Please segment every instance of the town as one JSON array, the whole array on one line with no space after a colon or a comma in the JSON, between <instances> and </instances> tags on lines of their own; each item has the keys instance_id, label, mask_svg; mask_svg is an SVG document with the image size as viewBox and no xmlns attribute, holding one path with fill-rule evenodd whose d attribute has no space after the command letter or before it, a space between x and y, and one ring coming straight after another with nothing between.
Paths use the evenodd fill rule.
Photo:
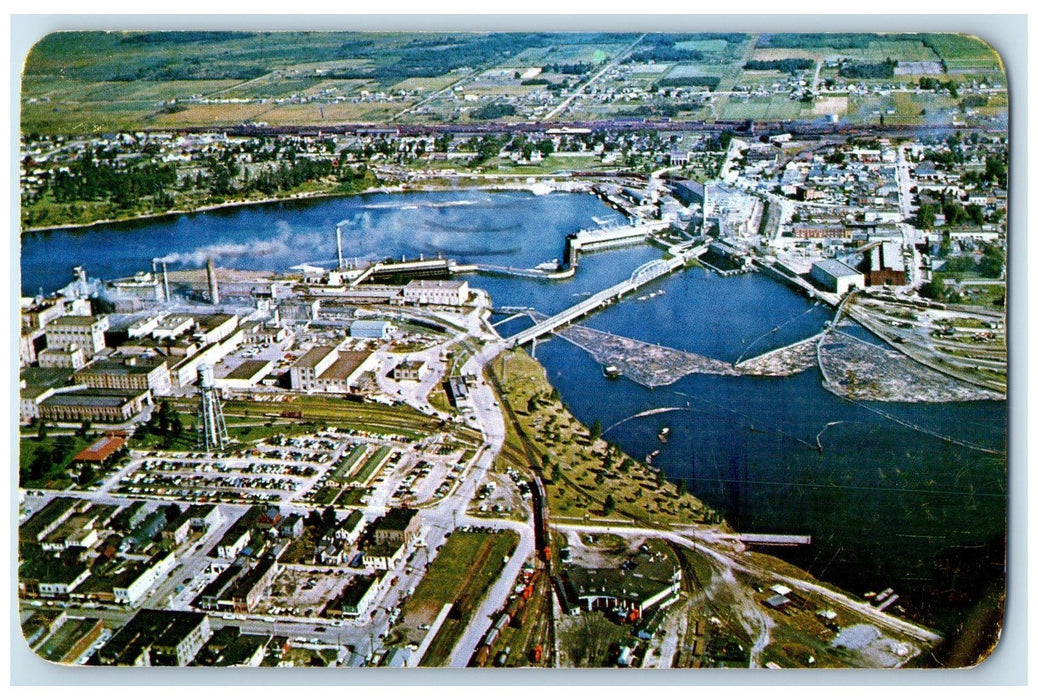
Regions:
<instances>
[{"instance_id":1,"label":"town","mask_svg":"<svg viewBox=\"0 0 1038 700\"><path fill-rule=\"evenodd\" d=\"M1006 386L1007 134L984 108L1005 90L999 82L943 82L940 59L890 64L762 58L747 63L739 79L657 69L676 48L643 37L592 63L458 73L434 90L299 94L283 103L329 109L388 104L397 123L282 128L256 122L217 128L118 129L99 135L22 132L21 181L23 231L161 215L258 201L352 194L459 190L590 193L618 218L559 238L559 256L527 267L491 264L456 253L358 255L349 222L332 223L322 234L335 259L264 271L236 267L233 251L157 255L133 274L116 276L78 264L57 288L22 297L19 354L19 606L23 634L37 654L57 663L129 666L897 667L912 664L944 642L943 633L904 616L893 588L859 598L773 557L812 543L807 535L736 532L719 512L642 456L630 455L573 416L537 361L537 344L558 337L591 356L605 374L654 389L691 375L783 377L817 366L825 390L851 403L1005 400ZM835 315L816 336L728 361L598 330L581 321L613 305L648 304L664 292L653 285L695 267L719 279L761 273ZM634 245L653 251L646 261L551 312L496 301L477 279L522 279L550 288L583 275L582 261ZM944 104L967 99L947 128L905 131L885 124L845 130L816 105L837 107L858 94ZM793 105L815 104L817 122L750 119L714 124L622 122L633 108L682 104L677 113L771 100L777 95ZM197 95L178 102L167 114L270 99ZM735 34L694 50L732 52L744 43ZM480 109L487 124L431 124ZM940 439L995 454L963 436ZM865 341L847 329L852 321L880 341ZM666 74L668 86L638 82Z\"/></svg>"}]
</instances>

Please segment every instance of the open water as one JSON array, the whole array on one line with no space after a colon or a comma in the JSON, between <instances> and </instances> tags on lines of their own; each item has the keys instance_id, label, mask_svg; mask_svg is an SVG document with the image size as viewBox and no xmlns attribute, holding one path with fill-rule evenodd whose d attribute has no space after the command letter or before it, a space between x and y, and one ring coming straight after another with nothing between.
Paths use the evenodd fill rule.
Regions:
<instances>
[{"instance_id":1,"label":"open water","mask_svg":"<svg viewBox=\"0 0 1038 700\"><path fill-rule=\"evenodd\" d=\"M690 375L667 387L650 390L625 379L607 380L593 358L560 338L538 344L537 356L574 415L589 424L599 419L608 438L639 459L658 450L653 462L719 511L740 531L811 534L812 545L775 552L856 594L893 587L909 614L947 630L960 622L970 604L998 577L1006 528L1006 458L954 445L930 433L1005 450L1006 402L938 404L851 404L823 390L817 370L781 378ZM302 263L332 265L335 255L335 225L342 222L346 255L364 259L441 254L465 261L527 268L562 256L565 235L604 221L620 222L620 217L590 194L465 191L387 194L241 207L141 222L22 236L22 291L54 290L68 282L73 265L84 265L91 276L111 278L150 268L152 258L166 258L172 266L198 267L212 254L220 266L281 271ZM761 274L722 278L701 269L689 269L659 281L584 320L591 327L728 361L750 357L818 333L833 313ZM488 290L497 306L525 306L550 314L628 276L637 265L660 255L649 245L584 255L576 277L558 282L483 276L470 277L470 283ZM929 431L909 429L885 417L876 408ZM636 414L660 407L674 410L644 418ZM523 326L522 319L499 329L505 334ZM671 429L666 445L656 437L664 426ZM665 293L640 301L636 298L660 290Z\"/></svg>"}]
</instances>

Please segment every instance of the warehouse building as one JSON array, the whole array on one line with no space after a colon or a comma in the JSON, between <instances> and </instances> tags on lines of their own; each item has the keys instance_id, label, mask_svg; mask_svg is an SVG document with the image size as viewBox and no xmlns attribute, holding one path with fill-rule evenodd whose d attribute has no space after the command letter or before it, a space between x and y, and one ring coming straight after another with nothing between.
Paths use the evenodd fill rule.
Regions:
<instances>
[{"instance_id":1,"label":"warehouse building","mask_svg":"<svg viewBox=\"0 0 1038 700\"><path fill-rule=\"evenodd\" d=\"M835 259L826 259L812 263L811 277L827 290L842 296L852 289L863 289L865 285L865 278L864 274L843 262Z\"/></svg>"}]
</instances>

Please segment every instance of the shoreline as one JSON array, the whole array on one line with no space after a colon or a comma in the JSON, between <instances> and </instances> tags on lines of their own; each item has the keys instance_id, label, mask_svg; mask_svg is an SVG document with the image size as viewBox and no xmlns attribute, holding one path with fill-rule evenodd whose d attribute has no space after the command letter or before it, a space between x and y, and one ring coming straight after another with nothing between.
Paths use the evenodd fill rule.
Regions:
<instances>
[{"instance_id":1,"label":"shoreline","mask_svg":"<svg viewBox=\"0 0 1038 700\"><path fill-rule=\"evenodd\" d=\"M325 192L299 193L285 197L268 197L264 198L204 205L188 209L179 209L113 219L103 219L87 223L64 224L38 227L20 228L20 235L66 230L87 229L97 226L135 222L187 215L215 210L278 203L388 193L449 191L459 187L447 185L407 186L393 185L384 185L351 192ZM569 181L569 186L563 187L554 180L555 176L517 176L521 178L537 178L535 182L506 182L465 185L461 187L484 190L527 190L534 194L545 194L540 190L547 186L548 192L561 191L589 191L588 183L577 180ZM467 176L477 180L479 176Z\"/></svg>"}]
</instances>

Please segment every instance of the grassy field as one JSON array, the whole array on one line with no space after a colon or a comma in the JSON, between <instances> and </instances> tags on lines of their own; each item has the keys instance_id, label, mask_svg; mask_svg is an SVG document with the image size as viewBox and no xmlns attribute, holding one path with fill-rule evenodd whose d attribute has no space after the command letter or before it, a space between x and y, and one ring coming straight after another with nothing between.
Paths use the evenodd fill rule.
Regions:
<instances>
[{"instance_id":1,"label":"grassy field","mask_svg":"<svg viewBox=\"0 0 1038 700\"><path fill-rule=\"evenodd\" d=\"M502 460L521 466L529 465L520 432L526 436L529 448L536 452L536 461L543 465L551 517L579 520L635 521L659 526L671 523L712 522L718 519L715 513L690 494L680 494L676 485L666 480L662 474L624 455L601 439L592 440L588 429L573 417L559 401L550 398L552 389L541 366L523 351L514 351L508 355L507 380L501 382L505 399L512 408L516 419L514 426L506 419L506 443ZM501 377L501 358L491 365L495 376ZM614 511L607 513L605 507L607 495L614 501ZM535 396L536 409L532 414L526 411Z\"/></svg>"},{"instance_id":2,"label":"grassy field","mask_svg":"<svg viewBox=\"0 0 1038 700\"><path fill-rule=\"evenodd\" d=\"M442 666L449 658L450 653L484 595L503 567L505 558L513 552L518 543L518 535L510 530L495 533L454 532L434 560L412 596L405 602L396 632L416 642L425 635L419 626L432 623L444 605L452 604L454 608L439 630L422 662L422 666Z\"/></svg>"}]
</instances>

